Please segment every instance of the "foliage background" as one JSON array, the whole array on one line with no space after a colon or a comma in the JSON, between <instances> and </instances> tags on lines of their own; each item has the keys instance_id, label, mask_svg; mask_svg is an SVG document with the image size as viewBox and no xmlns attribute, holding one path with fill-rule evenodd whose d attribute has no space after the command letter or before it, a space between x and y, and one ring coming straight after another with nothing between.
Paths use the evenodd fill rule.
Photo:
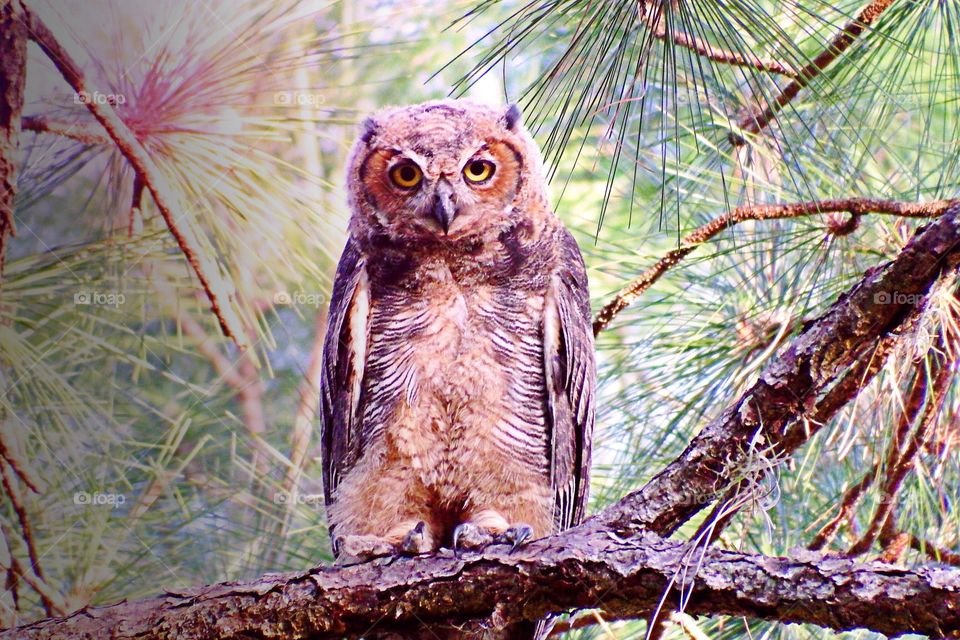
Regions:
<instances>
[{"instance_id":1,"label":"foliage background","mask_svg":"<svg viewBox=\"0 0 960 640\"><path fill-rule=\"evenodd\" d=\"M16 223L0 292L0 414L4 446L38 483L38 492L21 485L5 464L0 564L31 563L21 523L29 521L39 579L53 591L54 612L152 595L159 590L296 569L331 560L321 506L311 374L327 296L347 221L342 172L358 119L377 107L457 94L496 104L519 100L551 167L551 190L557 213L575 232L587 257L595 309L694 228L735 206L850 196L914 201L958 197L960 4L954 0L896 1L877 24L791 102L772 127L735 145L744 111L772 96L790 79L761 71L715 63L654 34L643 14L653 3L576 0L441 3L380 1L275 3L75 0L32 4L145 143L181 199L180 223L202 229L209 259L238 287L235 307L255 348L245 356L221 334L198 283L148 196L136 208L133 174L113 145L80 136L98 127L39 49L31 48L24 114L66 124L67 135L24 131ZM916 223L866 215L851 235L833 234L839 216L825 214L794 220L747 223L726 232L657 283L599 337L600 394L592 511L638 487L681 451L692 434L756 377L766 359L867 269L896 253ZM883 476L885 453L903 412L905 388L939 326L953 316L953 297L946 294L932 304L912 340L860 397L788 462L772 459L758 442L747 508L717 543L776 555L807 544L863 473ZM796 69L809 62L860 7L859 2L682 0L663 9L667 33L683 31L740 54L777 58ZM944 408L896 502L896 527L942 550L960 551L955 383ZM708 637L824 637L817 629L717 618L697 623ZM39 591L8 582L1 602L5 626L46 615ZM858 539L882 497L874 482L830 548L843 551ZM570 635L633 637L647 632L643 621L587 627ZM930 562L928 550L909 550L902 562ZM692 633L678 624L666 630L674 638ZM676 534L693 535L699 520Z\"/></svg>"}]
</instances>

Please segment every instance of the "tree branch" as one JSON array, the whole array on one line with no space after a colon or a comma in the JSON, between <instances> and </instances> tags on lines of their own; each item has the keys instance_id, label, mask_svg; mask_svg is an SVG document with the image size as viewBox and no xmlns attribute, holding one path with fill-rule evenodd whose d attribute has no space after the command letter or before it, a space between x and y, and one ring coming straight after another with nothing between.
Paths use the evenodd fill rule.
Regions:
<instances>
[{"instance_id":1,"label":"tree branch","mask_svg":"<svg viewBox=\"0 0 960 640\"><path fill-rule=\"evenodd\" d=\"M69 138L88 145L109 145L112 141L97 129L89 125L80 123L73 123L53 122L42 116L35 115L22 117L21 130L37 133L46 133Z\"/></svg>"},{"instance_id":2,"label":"tree branch","mask_svg":"<svg viewBox=\"0 0 960 640\"><path fill-rule=\"evenodd\" d=\"M511 554L504 545L456 559L450 553L424 558L384 560L343 568L320 568L304 573L266 576L255 581L226 583L152 599L82 610L66 618L46 620L0 634L0 638L37 639L54 637L207 639L231 637L282 637L286 639L369 636L372 631L403 630L454 625L465 616L506 620L536 620L547 612L595 606L600 601L609 620L641 616L657 603L671 579L687 568L689 547L648 534L624 540L605 531L580 528L549 538L536 541ZM689 592L688 614L722 614L814 624L839 630L865 627L895 636L909 631L940 637L960 630L960 570L949 568L904 569L881 563L859 564L847 559L825 558L813 553L796 560L708 549L699 565L696 581L682 587Z\"/></svg>"},{"instance_id":3,"label":"tree branch","mask_svg":"<svg viewBox=\"0 0 960 640\"><path fill-rule=\"evenodd\" d=\"M666 22L663 18L663 3L660 3L656 11L648 11L644 21L655 37L662 40L669 40L678 46L689 49L698 55L719 63L734 66L749 68L794 78L798 78L798 72L785 62L779 60L762 58L754 54L747 56L717 47L706 41L693 35L667 27ZM644 14L644 0L640 0L640 15Z\"/></svg>"},{"instance_id":4,"label":"tree branch","mask_svg":"<svg viewBox=\"0 0 960 640\"><path fill-rule=\"evenodd\" d=\"M22 20L23 8L20 0L0 1L0 278L3 273L8 237L15 236L14 203L17 191L19 134L24 95L26 68L27 33Z\"/></svg>"},{"instance_id":5,"label":"tree branch","mask_svg":"<svg viewBox=\"0 0 960 640\"><path fill-rule=\"evenodd\" d=\"M617 314L635 301L667 271L675 266L695 249L721 232L742 222L794 218L822 213L848 212L855 217L870 213L886 214L912 218L930 218L942 215L956 200L941 200L925 203L916 203L868 198L852 197L845 198L770 205L759 205L739 207L716 218L696 229L681 240L678 248L669 252L648 269L618 292L598 313L593 325L594 335L598 334L607 327Z\"/></svg>"},{"instance_id":6,"label":"tree branch","mask_svg":"<svg viewBox=\"0 0 960 640\"><path fill-rule=\"evenodd\" d=\"M847 23L840 32L836 34L827 47L799 72L798 76L785 86L776 97L766 103L760 113L752 112L742 118L739 125L745 133L757 134L771 123L782 109L794 99L799 92L816 78L845 51L879 18L881 14L893 4L895 0L872 0L862 8L855 18ZM732 136L732 140L737 147L747 141L741 136Z\"/></svg>"},{"instance_id":7,"label":"tree branch","mask_svg":"<svg viewBox=\"0 0 960 640\"><path fill-rule=\"evenodd\" d=\"M201 232L182 220L186 212L175 215L176 196L143 144L127 126L110 104L96 100L86 100L85 104L142 180L144 185L150 192L170 231L197 277L226 336L232 338L242 350L250 347L243 323L231 305L231 300L236 294L232 281L220 273L217 263L203 264L207 252L200 238ZM24 7L24 15L31 38L47 55L67 82L78 95L97 95L97 91L91 91L82 71L49 29L35 13Z\"/></svg>"}]
</instances>

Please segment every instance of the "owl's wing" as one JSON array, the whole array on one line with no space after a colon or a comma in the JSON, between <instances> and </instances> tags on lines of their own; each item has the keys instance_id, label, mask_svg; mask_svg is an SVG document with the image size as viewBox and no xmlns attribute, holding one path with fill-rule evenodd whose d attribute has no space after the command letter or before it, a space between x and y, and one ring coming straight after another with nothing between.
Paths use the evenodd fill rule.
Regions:
<instances>
[{"instance_id":1,"label":"owl's wing","mask_svg":"<svg viewBox=\"0 0 960 640\"><path fill-rule=\"evenodd\" d=\"M333 500L340 480L359 458L361 446L359 408L367 350L370 301L366 272L362 258L352 241L348 240L337 268L328 314L327 330L324 341L320 396L322 468L325 504L329 505Z\"/></svg>"},{"instance_id":2,"label":"owl's wing","mask_svg":"<svg viewBox=\"0 0 960 640\"><path fill-rule=\"evenodd\" d=\"M586 272L582 257L574 239L564 228L560 236L560 265L554 274L545 309L544 328L544 362L547 393L547 412L551 460L550 468L551 484L555 495L554 515L556 526L561 530L579 523L584 514L589 484L592 436L595 412L594 399L596 380L593 339Z\"/></svg>"}]
</instances>

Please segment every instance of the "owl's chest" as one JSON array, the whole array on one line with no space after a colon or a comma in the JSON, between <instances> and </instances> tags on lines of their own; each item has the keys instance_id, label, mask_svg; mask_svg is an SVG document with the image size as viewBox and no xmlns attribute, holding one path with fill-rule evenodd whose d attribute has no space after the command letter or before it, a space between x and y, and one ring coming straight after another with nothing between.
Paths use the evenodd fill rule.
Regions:
<instances>
[{"instance_id":1,"label":"owl's chest","mask_svg":"<svg viewBox=\"0 0 960 640\"><path fill-rule=\"evenodd\" d=\"M521 341L536 339L539 334L544 298L542 294L508 286L459 287L454 283L441 282L425 287L415 295L408 293L384 297L381 304L374 303L374 314L371 330L375 343L387 337L392 349L407 356L400 359L416 370L418 380L422 385L441 382L448 390L456 381L497 374L510 366L518 354Z\"/></svg>"}]
</instances>

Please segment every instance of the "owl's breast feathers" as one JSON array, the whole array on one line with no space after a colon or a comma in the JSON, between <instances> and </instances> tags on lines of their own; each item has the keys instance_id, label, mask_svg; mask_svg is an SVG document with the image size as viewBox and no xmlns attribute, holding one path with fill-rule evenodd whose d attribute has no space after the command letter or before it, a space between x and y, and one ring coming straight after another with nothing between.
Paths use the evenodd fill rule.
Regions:
<instances>
[{"instance_id":1,"label":"owl's breast feathers","mask_svg":"<svg viewBox=\"0 0 960 640\"><path fill-rule=\"evenodd\" d=\"M336 501L339 482L355 485L375 481L377 469L403 467L416 477L426 500L441 503L447 508L468 508L474 492L535 492L542 497L543 511L532 515L541 534L570 525L581 517L586 491L592 424L593 355L582 258L572 239L558 221L531 242L522 228L501 234L499 241L480 246L405 248L382 247L364 254L349 244L338 272L325 355L323 401L325 490L329 507ZM335 322L336 314L365 320ZM335 507L330 513L341 520L350 518Z\"/></svg>"},{"instance_id":2,"label":"owl's breast feathers","mask_svg":"<svg viewBox=\"0 0 960 640\"><path fill-rule=\"evenodd\" d=\"M368 446L382 439L391 452L408 458L410 466L421 474L425 483L446 491L461 491L462 460L480 457L497 466L519 464L546 477L548 470L544 399L546 394L541 331L541 323L553 255L549 243L521 247L508 236L490 250L481 252L425 252L405 262L370 256L367 261L371 300L368 366L360 408L364 422L377 426L369 431Z\"/></svg>"}]
</instances>

